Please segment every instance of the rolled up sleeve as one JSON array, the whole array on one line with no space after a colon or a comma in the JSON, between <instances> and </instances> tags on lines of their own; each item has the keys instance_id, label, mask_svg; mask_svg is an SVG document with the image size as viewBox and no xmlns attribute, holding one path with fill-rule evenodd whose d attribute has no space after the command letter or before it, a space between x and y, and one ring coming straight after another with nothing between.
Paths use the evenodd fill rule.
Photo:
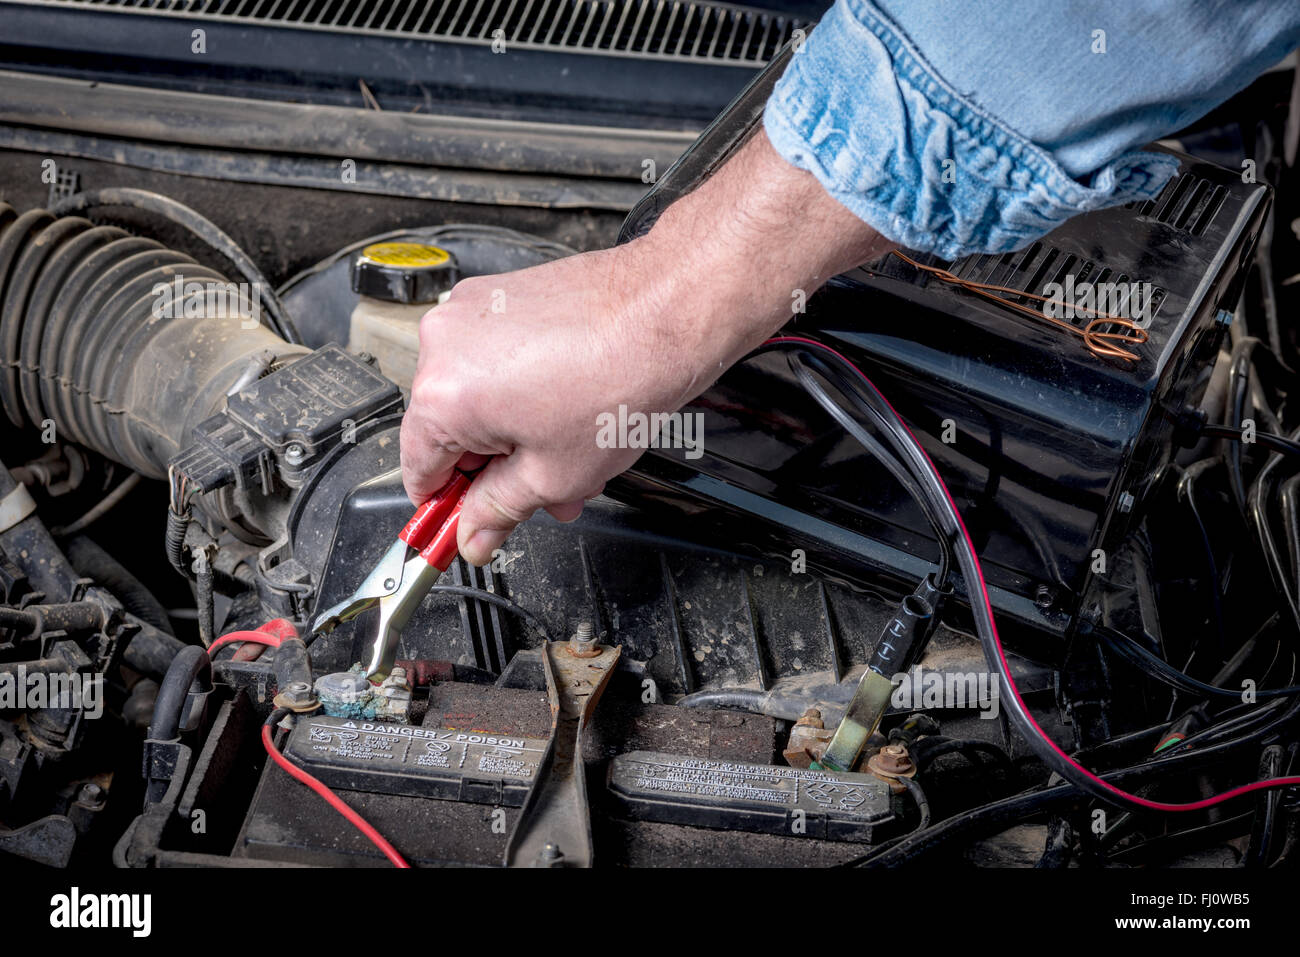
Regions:
<instances>
[{"instance_id":1,"label":"rolled up sleeve","mask_svg":"<svg viewBox=\"0 0 1300 957\"><path fill-rule=\"evenodd\" d=\"M764 125L773 146L789 162L812 173L832 196L880 233L903 246L953 259L969 254L1006 252L1022 247L1078 213L1154 196L1178 167L1173 157L1136 149L1200 116L1280 59L1300 38L1300 3L1131 0L1107 16L1077 4L1019 0L954 4L893 0L838 0L794 55L765 108Z\"/></svg>"}]
</instances>

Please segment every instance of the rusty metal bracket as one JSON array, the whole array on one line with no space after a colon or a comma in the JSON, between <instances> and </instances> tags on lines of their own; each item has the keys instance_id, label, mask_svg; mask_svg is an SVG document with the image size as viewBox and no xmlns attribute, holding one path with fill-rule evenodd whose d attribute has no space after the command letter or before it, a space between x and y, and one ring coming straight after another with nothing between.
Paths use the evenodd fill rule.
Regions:
<instances>
[{"instance_id":1,"label":"rusty metal bracket","mask_svg":"<svg viewBox=\"0 0 1300 957\"><path fill-rule=\"evenodd\" d=\"M506 848L505 865L512 867L590 867L593 855L590 817L582 752L582 735L619 660L622 649L576 639L567 643L547 642L541 650L552 715L550 741L536 781L526 800Z\"/></svg>"}]
</instances>

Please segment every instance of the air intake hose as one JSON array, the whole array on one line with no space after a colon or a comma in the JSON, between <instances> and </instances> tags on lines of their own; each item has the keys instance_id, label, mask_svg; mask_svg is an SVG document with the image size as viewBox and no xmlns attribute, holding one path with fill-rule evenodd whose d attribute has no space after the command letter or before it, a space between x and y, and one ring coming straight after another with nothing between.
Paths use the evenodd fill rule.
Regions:
<instances>
[{"instance_id":1,"label":"air intake hose","mask_svg":"<svg viewBox=\"0 0 1300 957\"><path fill-rule=\"evenodd\" d=\"M182 254L113 226L99 226L77 216L57 217L40 208L18 215L13 208L0 202L0 403L13 425L54 426L57 433L153 478L165 477L168 460L187 445L191 429L220 408L225 395L248 379L251 365L308 353L307 347L291 345L259 322L259 294Z\"/></svg>"}]
</instances>

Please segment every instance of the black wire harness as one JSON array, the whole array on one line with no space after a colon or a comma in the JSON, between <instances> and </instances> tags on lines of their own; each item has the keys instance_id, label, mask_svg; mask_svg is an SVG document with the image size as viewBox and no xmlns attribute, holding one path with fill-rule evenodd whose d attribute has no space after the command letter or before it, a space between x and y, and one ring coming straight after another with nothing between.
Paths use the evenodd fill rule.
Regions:
<instances>
[{"instance_id":1,"label":"black wire harness","mask_svg":"<svg viewBox=\"0 0 1300 957\"><path fill-rule=\"evenodd\" d=\"M1136 812L1158 811L1181 812L1201 810L1249 793L1300 784L1300 776L1259 780L1204 799L1186 803L1160 802L1129 792L1113 782L1113 775L1098 776L1074 760L1043 731L1025 705L1013 680L997 629L978 556L953 499L933 463L904 421L861 369L840 353L825 344L804 337L782 336L767 341L750 355L770 350L784 350L816 357L854 376L852 393L897 459L904 464L934 510L941 538L946 539L955 554L981 646L990 670L999 675L1003 693L1003 707L1033 753L1049 768L1074 788L1108 805Z\"/></svg>"}]
</instances>

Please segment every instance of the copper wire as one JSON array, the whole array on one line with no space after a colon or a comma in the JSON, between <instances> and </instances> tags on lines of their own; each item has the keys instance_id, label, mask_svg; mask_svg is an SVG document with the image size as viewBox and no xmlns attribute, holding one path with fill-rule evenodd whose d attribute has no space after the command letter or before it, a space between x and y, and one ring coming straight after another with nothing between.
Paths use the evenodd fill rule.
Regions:
<instances>
[{"instance_id":1,"label":"copper wire","mask_svg":"<svg viewBox=\"0 0 1300 957\"><path fill-rule=\"evenodd\" d=\"M1149 336L1146 330L1130 319L1070 305L1058 299L1053 299L1013 288L964 279L943 268L919 263L895 249L892 254L916 269L932 275L943 281L977 294L1080 337L1089 351L1100 358L1113 358L1133 362L1138 361L1141 356L1125 347L1140 345L1148 341ZM1048 315L1042 311L1008 299L997 293L1004 293L1074 310L1095 317L1082 327Z\"/></svg>"}]
</instances>

